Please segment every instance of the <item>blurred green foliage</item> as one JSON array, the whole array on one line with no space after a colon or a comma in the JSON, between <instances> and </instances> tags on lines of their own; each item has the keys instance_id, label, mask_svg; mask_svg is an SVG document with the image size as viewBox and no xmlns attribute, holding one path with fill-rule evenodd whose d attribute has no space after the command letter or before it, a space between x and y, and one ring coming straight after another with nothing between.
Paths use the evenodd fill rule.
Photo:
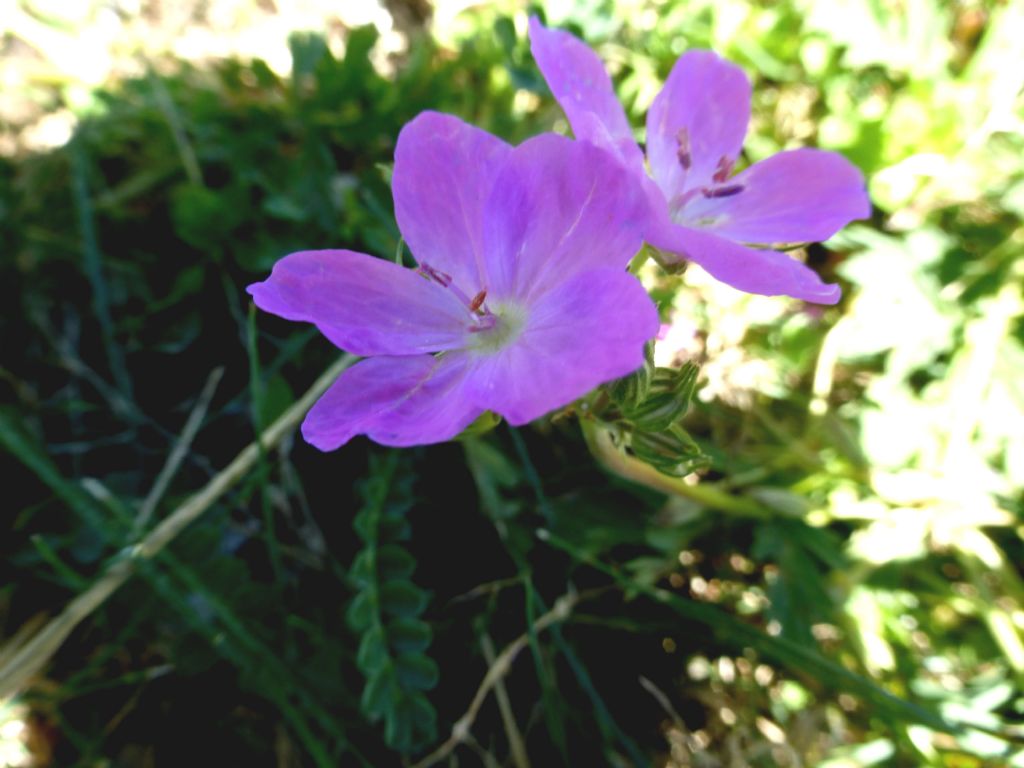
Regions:
<instances>
[{"instance_id":1,"label":"blurred green foliage","mask_svg":"<svg viewBox=\"0 0 1024 768\"><path fill-rule=\"evenodd\" d=\"M536 765L1024 766L1024 520L1024 308L1021 296L1024 201L1024 7L1016 1L738 0L574 1L536 9L595 44L637 126L679 52L709 46L744 66L756 84L749 162L789 146L816 145L844 152L867 173L876 212L806 258L846 290L841 305L823 309L734 293L689 270L682 278L643 273L675 333L656 353L702 364L697 396L671 438L708 466L700 481L601 470L572 421L554 420L520 432L503 427L456 444L392 453L359 441L329 456L289 439L83 624L22 696L40 764L395 765L424 756L465 714L496 653L522 637L522 652L453 747L466 764L520 764L520 747ZM450 111L514 141L565 122L530 60L523 11L501 4L460 14L450 28L417 33L389 76L371 66L372 29L351 30L340 59L315 34L292 39L293 75L283 79L257 60L145 76L98 94L70 144L53 152L0 160L2 398L0 469L11 494L0 552L0 632L30 631L84 589L137 539L140 515L189 412L209 408L184 462L153 502L159 520L222 467L313 380L336 353L313 332L247 312L243 289L290 249L342 246L390 257L398 251L386 170L400 126L424 108ZM650 380L613 389L616 405L633 414L658 386L654 360ZM632 452L656 460L668 439L652 427ZM218 367L225 374L209 399L198 394ZM540 619L572 602L568 617Z\"/></svg>"}]
</instances>

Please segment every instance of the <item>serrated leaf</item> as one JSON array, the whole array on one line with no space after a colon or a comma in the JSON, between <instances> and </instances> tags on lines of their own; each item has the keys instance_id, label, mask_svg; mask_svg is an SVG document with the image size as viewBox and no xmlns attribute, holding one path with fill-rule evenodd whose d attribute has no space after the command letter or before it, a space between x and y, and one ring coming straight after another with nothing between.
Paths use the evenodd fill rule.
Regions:
<instances>
[{"instance_id":1,"label":"serrated leaf","mask_svg":"<svg viewBox=\"0 0 1024 768\"><path fill-rule=\"evenodd\" d=\"M380 589L379 601L382 611L394 616L407 617L414 617L420 614L425 608L429 600L427 593L408 581L393 580L383 584Z\"/></svg>"},{"instance_id":2,"label":"serrated leaf","mask_svg":"<svg viewBox=\"0 0 1024 768\"><path fill-rule=\"evenodd\" d=\"M396 619L387 625L386 631L388 640L392 648L399 653L414 653L423 651L429 646L432 638L432 632L430 626L425 622L415 619Z\"/></svg>"},{"instance_id":3,"label":"serrated leaf","mask_svg":"<svg viewBox=\"0 0 1024 768\"><path fill-rule=\"evenodd\" d=\"M396 667L399 681L402 687L419 690L430 690L437 684L439 677L439 667L431 658L423 654L407 654L399 657L396 661Z\"/></svg>"}]
</instances>

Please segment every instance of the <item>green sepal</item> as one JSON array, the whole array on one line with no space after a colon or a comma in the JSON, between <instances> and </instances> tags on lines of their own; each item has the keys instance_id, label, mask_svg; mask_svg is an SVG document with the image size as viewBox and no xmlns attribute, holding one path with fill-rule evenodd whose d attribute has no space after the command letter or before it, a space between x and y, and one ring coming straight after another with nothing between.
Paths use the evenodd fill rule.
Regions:
<instances>
[{"instance_id":1,"label":"green sepal","mask_svg":"<svg viewBox=\"0 0 1024 768\"><path fill-rule=\"evenodd\" d=\"M497 427L501 422L501 416L490 411L485 411L479 416L454 439L459 440L475 437L485 434Z\"/></svg>"},{"instance_id":2,"label":"green sepal","mask_svg":"<svg viewBox=\"0 0 1024 768\"><path fill-rule=\"evenodd\" d=\"M634 408L623 408L623 415L638 430L648 432L657 432L665 430L681 419L687 411L695 390L699 369L695 363L687 362L678 370L660 367L655 369L652 382L646 398Z\"/></svg>"},{"instance_id":3,"label":"green sepal","mask_svg":"<svg viewBox=\"0 0 1024 768\"><path fill-rule=\"evenodd\" d=\"M664 474L681 477L708 466L711 459L703 453L700 448L683 428L677 425L658 432L634 431L631 437L630 446L635 456Z\"/></svg>"},{"instance_id":4,"label":"green sepal","mask_svg":"<svg viewBox=\"0 0 1024 768\"><path fill-rule=\"evenodd\" d=\"M689 262L678 255L645 243L644 248L646 249L648 256L660 266L662 270L671 275L680 275L684 273L688 266Z\"/></svg>"}]
</instances>

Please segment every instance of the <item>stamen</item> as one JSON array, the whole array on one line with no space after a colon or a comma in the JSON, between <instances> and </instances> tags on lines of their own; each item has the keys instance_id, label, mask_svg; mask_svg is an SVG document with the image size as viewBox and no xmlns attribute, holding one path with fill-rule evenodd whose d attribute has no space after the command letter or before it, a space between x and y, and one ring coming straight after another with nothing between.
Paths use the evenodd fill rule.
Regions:
<instances>
[{"instance_id":1,"label":"stamen","mask_svg":"<svg viewBox=\"0 0 1024 768\"><path fill-rule=\"evenodd\" d=\"M430 279L432 279L444 287L449 287L452 282L452 277L448 274L432 267L424 262L417 267L417 272Z\"/></svg>"},{"instance_id":2,"label":"stamen","mask_svg":"<svg viewBox=\"0 0 1024 768\"><path fill-rule=\"evenodd\" d=\"M720 184L726 181L731 174L734 165L734 161L723 155L719 160L713 176L713 183Z\"/></svg>"},{"instance_id":3,"label":"stamen","mask_svg":"<svg viewBox=\"0 0 1024 768\"><path fill-rule=\"evenodd\" d=\"M483 289L473 297L469 305L469 309L471 313L478 312L486 299L487 289Z\"/></svg>"},{"instance_id":4,"label":"stamen","mask_svg":"<svg viewBox=\"0 0 1024 768\"><path fill-rule=\"evenodd\" d=\"M702 195L707 198L720 198L733 196L740 193L744 190L744 186L740 184L735 184L722 187L702 188Z\"/></svg>"},{"instance_id":5,"label":"stamen","mask_svg":"<svg viewBox=\"0 0 1024 768\"><path fill-rule=\"evenodd\" d=\"M684 170L689 170L692 164L692 159L690 151L690 145L688 131L686 127L679 129L676 135L677 145L678 143L677 157L680 164Z\"/></svg>"},{"instance_id":6,"label":"stamen","mask_svg":"<svg viewBox=\"0 0 1024 768\"><path fill-rule=\"evenodd\" d=\"M495 320L491 312L484 304L487 294L487 288L480 291L471 299L453 282L453 278L448 274L432 267L426 263L421 263L417 268L417 272L427 278L436 282L453 293L457 299L468 311L475 324L468 329L472 332L477 332L493 327Z\"/></svg>"}]
</instances>

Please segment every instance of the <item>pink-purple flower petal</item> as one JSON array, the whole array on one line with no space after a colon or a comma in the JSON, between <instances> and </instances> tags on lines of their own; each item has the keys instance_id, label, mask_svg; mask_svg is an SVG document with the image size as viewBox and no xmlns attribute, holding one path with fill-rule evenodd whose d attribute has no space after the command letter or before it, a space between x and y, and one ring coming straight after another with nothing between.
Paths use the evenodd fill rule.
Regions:
<instances>
[{"instance_id":1,"label":"pink-purple flower petal","mask_svg":"<svg viewBox=\"0 0 1024 768\"><path fill-rule=\"evenodd\" d=\"M501 414L513 425L521 425L574 401L602 383L624 375L638 368L643 363L643 344L657 333L659 326L658 313L647 293L635 277L620 269L606 268L580 273L560 284L525 309L525 321L519 337L495 354L477 356L467 380L466 390L477 406Z\"/></svg>"},{"instance_id":2,"label":"pink-purple flower petal","mask_svg":"<svg viewBox=\"0 0 1024 768\"><path fill-rule=\"evenodd\" d=\"M642 245L642 235L650 207L640 181L624 171L613 157L593 145L546 133L517 146L496 179L493 193L484 207L484 250L487 265L489 297L528 300L581 272L602 267L624 268Z\"/></svg>"},{"instance_id":3,"label":"pink-purple flower petal","mask_svg":"<svg viewBox=\"0 0 1024 768\"><path fill-rule=\"evenodd\" d=\"M345 250L319 250L293 253L277 261L268 280L250 285L247 289L260 309L290 320L311 322L335 345L355 355L409 355L457 348L463 345L470 319L467 310L451 291L407 268L361 253Z\"/></svg>"},{"instance_id":4,"label":"pink-purple flower petal","mask_svg":"<svg viewBox=\"0 0 1024 768\"><path fill-rule=\"evenodd\" d=\"M709 51L695 50L683 54L677 61L663 87L654 100L647 115L647 157L652 174L670 204L687 191L710 185L716 176L728 171L740 153L750 118L751 85L742 69Z\"/></svg>"},{"instance_id":5,"label":"pink-purple flower petal","mask_svg":"<svg viewBox=\"0 0 1024 768\"><path fill-rule=\"evenodd\" d=\"M711 233L682 226L666 224L649 234L648 240L652 245L669 252L678 254L698 264L716 279L742 291L769 296L784 295L820 304L835 304L842 293L838 285L824 283L812 269L788 255L774 250L749 248Z\"/></svg>"},{"instance_id":6,"label":"pink-purple flower petal","mask_svg":"<svg viewBox=\"0 0 1024 768\"><path fill-rule=\"evenodd\" d=\"M532 54L554 97L564 111L576 138L594 144L612 152L631 170L643 173L643 157L635 141L625 113L602 62L588 46L574 36L562 30L546 28L536 17L530 17L529 32Z\"/></svg>"},{"instance_id":7,"label":"pink-purple flower petal","mask_svg":"<svg viewBox=\"0 0 1024 768\"><path fill-rule=\"evenodd\" d=\"M465 292L476 292L483 282L481 244L481 210L496 173L513 149L496 137L453 116L425 111L402 128L396 147L392 186L397 223L416 260L451 276L458 287Z\"/></svg>"},{"instance_id":8,"label":"pink-purple flower petal","mask_svg":"<svg viewBox=\"0 0 1024 768\"><path fill-rule=\"evenodd\" d=\"M302 424L302 433L307 442L324 451L335 450L360 433L379 443L395 447L442 442L454 438L483 412L472 404L463 392L466 382L466 357L462 352L440 356L376 357L361 361L343 373L312 408Z\"/></svg>"},{"instance_id":9,"label":"pink-purple flower petal","mask_svg":"<svg viewBox=\"0 0 1024 768\"><path fill-rule=\"evenodd\" d=\"M841 155L833 152L804 148L779 153L757 163L727 181L729 186L741 188L736 194L719 197L696 196L684 209L685 223L700 222L700 227L732 240L760 244L813 242L826 240L851 221L869 216L871 211L862 173Z\"/></svg>"}]
</instances>

